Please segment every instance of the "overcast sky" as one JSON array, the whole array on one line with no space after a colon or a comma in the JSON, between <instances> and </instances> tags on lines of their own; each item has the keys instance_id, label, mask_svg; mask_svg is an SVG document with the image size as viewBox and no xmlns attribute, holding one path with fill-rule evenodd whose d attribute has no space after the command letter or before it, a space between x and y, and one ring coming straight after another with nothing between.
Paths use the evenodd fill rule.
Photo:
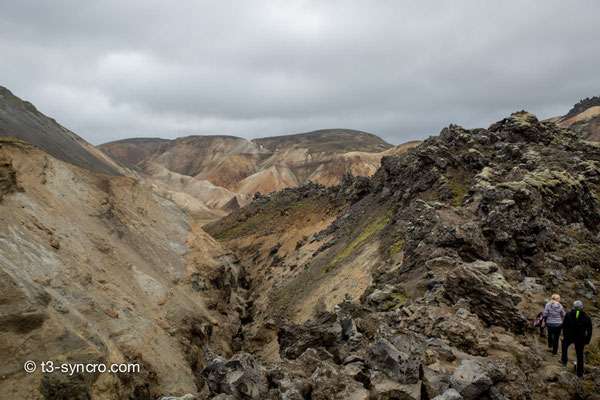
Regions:
<instances>
[{"instance_id":1,"label":"overcast sky","mask_svg":"<svg viewBox=\"0 0 600 400\"><path fill-rule=\"evenodd\" d=\"M251 138L303 132L324 128L350 128L371 132L394 144L438 134L442 127L454 123L467 127L485 127L517 110L526 109L543 118L565 114L578 99L600 95L600 1L396 1L255 1L122 1L51 1L3 0L0 10L0 84L94 144L129 137L175 137L193 134L226 134Z\"/></svg>"}]
</instances>

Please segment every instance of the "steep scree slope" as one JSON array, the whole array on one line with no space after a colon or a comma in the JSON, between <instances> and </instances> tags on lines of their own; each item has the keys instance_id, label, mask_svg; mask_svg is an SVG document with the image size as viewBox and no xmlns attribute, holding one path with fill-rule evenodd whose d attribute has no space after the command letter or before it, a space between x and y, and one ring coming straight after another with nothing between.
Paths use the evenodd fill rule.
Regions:
<instances>
[{"instance_id":1,"label":"steep scree slope","mask_svg":"<svg viewBox=\"0 0 600 400\"><path fill-rule=\"evenodd\" d=\"M15 96L7 89L0 85L0 137L8 137L33 143L47 153L61 160L84 168L98 170L119 175L123 174L118 165L103 153L72 132L60 125L54 120L43 115L30 103Z\"/></svg>"}]
</instances>

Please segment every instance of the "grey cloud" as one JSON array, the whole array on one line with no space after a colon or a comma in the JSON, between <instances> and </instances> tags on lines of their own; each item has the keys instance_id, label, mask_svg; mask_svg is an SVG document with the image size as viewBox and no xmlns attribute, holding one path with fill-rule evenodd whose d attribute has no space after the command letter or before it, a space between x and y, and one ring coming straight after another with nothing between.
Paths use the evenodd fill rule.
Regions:
<instances>
[{"instance_id":1,"label":"grey cloud","mask_svg":"<svg viewBox=\"0 0 600 400\"><path fill-rule=\"evenodd\" d=\"M232 134L249 138L298 132L330 127L347 127L372 132L395 144L436 134L444 126L453 122L469 127L484 126L523 107L545 118L564 113L580 98L600 94L600 77L597 73L600 37L595 18L600 12L600 2L532 1L528 2L434 1L428 2L406 1L290 1L176 1L85 2L83 1L5 1L0 16L0 69L4 85L94 144L131 136L173 137L188 134Z\"/></svg>"}]
</instances>

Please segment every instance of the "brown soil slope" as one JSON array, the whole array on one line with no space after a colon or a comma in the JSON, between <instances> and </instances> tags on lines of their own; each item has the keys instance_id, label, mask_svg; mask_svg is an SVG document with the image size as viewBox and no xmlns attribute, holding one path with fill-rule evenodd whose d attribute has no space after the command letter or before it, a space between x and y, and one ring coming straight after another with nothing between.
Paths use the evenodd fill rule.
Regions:
<instances>
[{"instance_id":1,"label":"brown soil slope","mask_svg":"<svg viewBox=\"0 0 600 400\"><path fill-rule=\"evenodd\" d=\"M205 384L199 375L206 361L202 348L207 344L220 353L231 354L231 338L238 329L244 306L233 290L243 283L243 271L232 254L194 226L183 211L173 203L147 191L132 179L94 174L55 159L32 146L11 140L0 140L0 361L0 384L3 398L154 398L167 393L198 393ZM40 364L44 360L60 363L139 363L142 371L116 374L107 373L42 374ZM26 360L38 362L37 372L26 374L22 369Z\"/></svg>"}]
</instances>

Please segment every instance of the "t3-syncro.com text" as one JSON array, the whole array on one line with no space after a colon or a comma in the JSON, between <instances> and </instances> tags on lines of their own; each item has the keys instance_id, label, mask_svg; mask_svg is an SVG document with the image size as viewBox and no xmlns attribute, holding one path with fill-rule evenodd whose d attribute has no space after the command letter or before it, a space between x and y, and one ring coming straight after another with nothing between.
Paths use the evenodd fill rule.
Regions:
<instances>
[{"instance_id":1,"label":"t3-syncro.com text","mask_svg":"<svg viewBox=\"0 0 600 400\"><path fill-rule=\"evenodd\" d=\"M133 363L116 363L112 364L94 363L62 363L51 361L41 361L39 364L39 368L42 373L61 373L70 375L86 373L140 373L140 368L139 364ZM24 370L29 373L35 372L38 368L38 363L30 360L24 363Z\"/></svg>"}]
</instances>

